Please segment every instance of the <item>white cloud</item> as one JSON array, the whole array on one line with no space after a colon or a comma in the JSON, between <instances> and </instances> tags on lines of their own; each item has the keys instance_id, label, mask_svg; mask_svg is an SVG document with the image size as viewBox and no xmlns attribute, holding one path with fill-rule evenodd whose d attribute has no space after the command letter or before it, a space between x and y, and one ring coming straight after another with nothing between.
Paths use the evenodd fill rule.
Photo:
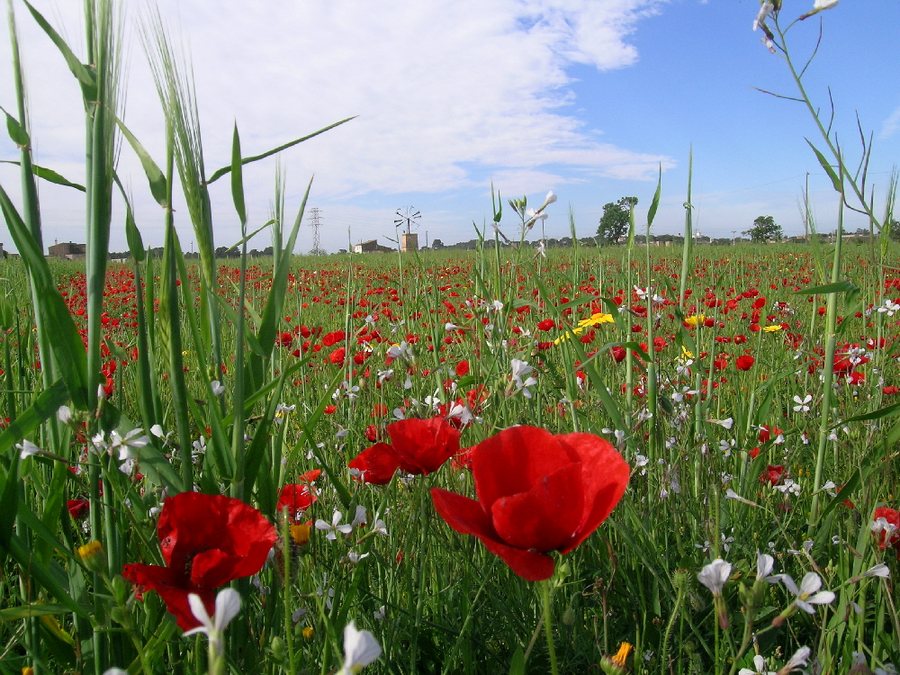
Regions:
<instances>
[{"instance_id":1,"label":"white cloud","mask_svg":"<svg viewBox=\"0 0 900 675\"><path fill-rule=\"evenodd\" d=\"M596 141L602 121L576 118L567 68L576 63L606 70L630 66L639 56L629 40L641 20L659 11L661 0L499 0L489 3L451 0L423 3L330 2L250 3L237 1L159 0L160 12L175 44L185 44L195 76L208 172L229 163L232 125L238 122L244 155L259 152L348 116L359 115L355 120L285 153L282 159L292 190L300 190L315 172L314 196L326 202L351 201L378 195L429 194L484 187L485 175L530 178L515 190L545 190L551 185L597 177L645 179L654 177L659 164L673 166L672 159ZM37 160L56 169L64 164L72 180L84 179L74 161L83 155L83 124L78 90L58 54L20 5L16 6L27 73ZM162 122L158 101L140 41L139 3L127 3L125 50L128 68L126 122L160 163L163 159ZM35 4L81 51L81 2L46 0ZM274 179L271 160L245 169L248 201L259 219L266 216ZM145 208L149 222L156 220L140 169L129 148L122 149L122 172L130 175L139 211ZM0 61L0 97L13 101L9 64L5 56ZM221 190L222 219L233 221L227 190ZM235 238L234 222L226 227L226 238ZM0 179L10 183L6 169ZM9 156L8 143L0 151Z\"/></svg>"},{"instance_id":2,"label":"white cloud","mask_svg":"<svg viewBox=\"0 0 900 675\"><path fill-rule=\"evenodd\" d=\"M885 140L891 138L900 131L900 106L898 106L882 123L879 135L880 139Z\"/></svg>"}]
</instances>

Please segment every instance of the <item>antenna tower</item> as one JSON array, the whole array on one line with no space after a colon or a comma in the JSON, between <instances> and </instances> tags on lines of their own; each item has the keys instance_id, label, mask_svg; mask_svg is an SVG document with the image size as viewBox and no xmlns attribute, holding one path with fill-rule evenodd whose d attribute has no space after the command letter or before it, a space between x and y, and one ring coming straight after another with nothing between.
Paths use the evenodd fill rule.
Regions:
<instances>
[{"instance_id":1,"label":"antenna tower","mask_svg":"<svg viewBox=\"0 0 900 675\"><path fill-rule=\"evenodd\" d=\"M322 211L317 207L313 207L310 212L310 220L309 224L313 231L313 246L310 252L313 255L320 255L324 254L324 250L320 247L320 229L322 225L321 219Z\"/></svg>"}]
</instances>

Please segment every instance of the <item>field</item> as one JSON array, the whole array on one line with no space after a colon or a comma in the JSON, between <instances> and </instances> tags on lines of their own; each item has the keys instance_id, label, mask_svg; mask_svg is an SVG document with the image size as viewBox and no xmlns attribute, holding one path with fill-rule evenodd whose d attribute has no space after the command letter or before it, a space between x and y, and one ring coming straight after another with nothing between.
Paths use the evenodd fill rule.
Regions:
<instances>
[{"instance_id":1,"label":"field","mask_svg":"<svg viewBox=\"0 0 900 675\"><path fill-rule=\"evenodd\" d=\"M839 304L829 414L822 419L826 295L810 291L822 278L810 246L695 249L684 303L677 303L680 259L662 249L628 268L622 249L557 251L537 260L532 249L503 250L488 242L483 251L463 256L429 253L404 258L401 279L397 255L294 259L286 279L284 305L259 387L248 385L254 370L245 364L244 402L235 401L236 327L223 321L221 369L211 371L196 316L198 268L184 265L183 302L173 319L183 336L176 354L162 329L158 261L146 260L140 286L130 265L108 269L101 323L103 390L101 422L76 410L57 427L56 453L40 452L18 462L18 515L3 586L5 663L82 670L104 653L104 666L199 668L203 660L202 639L183 639L166 609L179 606L170 589L129 573L143 597L122 576L123 565L162 562L156 531L165 499L193 484L207 494L234 494L238 461L245 461L240 495L279 528L273 558L238 583L243 609L227 633L227 660L235 666L263 661L268 671L327 672L339 665L341 629L351 620L373 632L384 651L378 664L389 672L506 672L518 659L531 673L549 670L549 651L542 635L544 603L560 672L590 672L627 642L635 647L627 662L636 671L707 672L743 647L742 667L756 651L777 664L808 645L822 662L846 663L853 652L896 660L896 593L876 565L895 570L896 536L875 515L896 506L898 339L900 279L871 261L869 247L851 246ZM566 556L551 554L552 577L535 583L518 576L474 538L455 533L431 503L434 486L474 497L472 470L463 451L516 425L536 426L552 434L586 433L605 439L627 461L627 491L604 524ZM3 416L30 440L45 445L31 416L59 418L41 387L24 269L10 260L2 274L13 282L5 307ZM772 555L775 574L816 575L834 598L803 613L786 585L757 578L759 554ZM274 280L271 258L246 268L247 335L255 336ZM78 263L57 263L52 271L77 331L85 336L85 275ZM377 461L361 474L347 466L361 452L384 440L424 456L381 478ZM254 536L203 508L182 516L212 540ZM233 318L240 268L220 264L217 272L222 314ZM732 564L718 600L697 579L702 568L717 558ZM534 535L554 551L554 512L567 509L557 494ZM529 448L513 446L500 474L521 472ZM446 427L391 432L411 420L447 419ZM240 409L246 410L236 456L232 435ZM171 377L180 374L186 395L180 404ZM549 444L547 437L525 435L514 443ZM99 541L103 551L84 553L90 541ZM595 470L613 470L608 457ZM246 362L258 347L249 339Z\"/></svg>"},{"instance_id":2,"label":"field","mask_svg":"<svg viewBox=\"0 0 900 675\"><path fill-rule=\"evenodd\" d=\"M242 167L275 155L346 120L256 156L245 153L235 127L230 165L212 172L205 166L194 89L158 20L144 35L168 132L164 149L145 148L119 118L118 39L109 2L86 3L86 64L42 16L26 6L80 83L87 123L84 186L34 163L14 21L11 29L16 105L5 117L21 171L20 194L0 185L0 208L18 256L0 258L0 673L359 673L730 673L892 673L900 662L898 450L900 443L900 253L893 239L896 173L877 199L865 178L871 141L861 132L863 159L855 173L803 88L775 4L763 3L754 25L783 57L821 135L809 145L835 190L835 222L808 222L810 242L713 247L694 244L690 182L681 247L648 245L663 173L643 224L629 207L627 229L618 245L547 249L531 230L557 199L551 191L537 210L496 196L476 250L295 257L306 201L286 205L286 183L276 171L273 217L263 225L248 223ZM64 262L45 256L38 179L85 193L85 260ZM115 163L121 148L139 158L166 232L162 251L148 251ZM216 242L209 185L226 177L242 239ZM199 255L184 255L172 206L179 188ZM845 212L865 214L871 236L842 237ZM127 235L128 261L108 260L112 231ZM250 257L247 242L262 229L274 257ZM512 241L500 229L503 208L521 218ZM225 261L214 254L226 243L242 255ZM819 1L805 19L836 4Z\"/></svg>"}]
</instances>

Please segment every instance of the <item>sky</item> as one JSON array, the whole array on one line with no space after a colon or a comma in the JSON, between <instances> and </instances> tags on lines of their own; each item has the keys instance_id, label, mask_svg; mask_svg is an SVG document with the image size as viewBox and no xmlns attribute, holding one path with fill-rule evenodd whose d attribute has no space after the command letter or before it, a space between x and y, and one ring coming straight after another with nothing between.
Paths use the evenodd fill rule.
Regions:
<instances>
[{"instance_id":1,"label":"sky","mask_svg":"<svg viewBox=\"0 0 900 675\"><path fill-rule=\"evenodd\" d=\"M578 237L594 236L604 204L629 195L638 196L637 221L642 228L661 171L662 196L652 233L682 233L691 151L693 155L693 216L695 230L712 237L730 237L749 228L758 215L772 215L788 234L803 233L802 198L806 177L819 231L834 230L839 200L805 140L824 146L812 116L803 104L760 92L798 95L783 56L770 54L752 25L760 4L757 0L436 0L404 4L379 0L216 0L122 1L124 121L161 165L164 159L164 120L140 34L156 6L171 40L194 74L207 174L230 162L232 131L237 124L244 155L257 154L352 115L354 120L271 158L244 167L250 232L271 218L277 164L286 178L286 211L292 223L309 179L314 180L297 252L312 248L309 209L319 208L321 246L331 252L370 238L390 246L398 211L417 210L419 240L470 241L492 218L492 186L505 204L501 230L512 239L520 235L508 198L525 196L536 207L552 189L559 200L548 208L544 236L568 236L572 217ZM868 183L881 205L900 152L900 69L892 50L900 34L900 3L895 0L842 0L834 8L793 26L788 34L792 57L804 64L822 31L819 49L804 74L804 84L826 123L831 119L850 166L861 157L857 120L873 144ZM13 0L24 63L35 161L77 182L84 181L84 121L80 92L63 59L18 0ZM45 243L85 240L83 194L43 182L40 187ZM126 143L120 150L118 171L132 195L137 223L147 247L163 244L163 214L151 197L139 163ZM82 3L72 0L33 0L79 55L83 54ZM241 238L227 178L211 185L216 246L230 246ZM0 50L0 107L16 110L7 39ZM184 250L192 250L194 236L185 206L176 199L175 220ZM111 251L127 250L121 206L115 208L110 240ZM783 0L782 25L812 8L813 0ZM0 163L0 184L18 201L18 168ZM16 147L4 136L0 143L0 160L16 160ZM263 250L271 241L264 230L249 245ZM0 228L0 242L14 251L9 233ZM848 217L845 228L868 225L858 217Z\"/></svg>"}]
</instances>

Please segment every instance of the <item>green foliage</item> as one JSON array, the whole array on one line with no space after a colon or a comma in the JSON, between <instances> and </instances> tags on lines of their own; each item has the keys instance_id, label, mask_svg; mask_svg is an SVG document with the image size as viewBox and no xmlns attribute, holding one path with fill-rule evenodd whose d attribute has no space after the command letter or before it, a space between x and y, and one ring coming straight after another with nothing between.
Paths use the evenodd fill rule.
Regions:
<instances>
[{"instance_id":1,"label":"green foliage","mask_svg":"<svg viewBox=\"0 0 900 675\"><path fill-rule=\"evenodd\" d=\"M621 197L618 201L608 203L603 206L603 212L598 225L597 235L604 244L617 244L628 231L630 211L638 204L638 197Z\"/></svg>"},{"instance_id":2,"label":"green foliage","mask_svg":"<svg viewBox=\"0 0 900 675\"><path fill-rule=\"evenodd\" d=\"M889 235L892 240L896 241L900 241L900 220L894 219L890 224L889 231Z\"/></svg>"},{"instance_id":3,"label":"green foliage","mask_svg":"<svg viewBox=\"0 0 900 675\"><path fill-rule=\"evenodd\" d=\"M756 243L762 243L774 241L780 241L784 238L781 226L776 223L773 216L767 215L765 216L759 216L755 219L751 228L743 232L751 237L751 240Z\"/></svg>"}]
</instances>

